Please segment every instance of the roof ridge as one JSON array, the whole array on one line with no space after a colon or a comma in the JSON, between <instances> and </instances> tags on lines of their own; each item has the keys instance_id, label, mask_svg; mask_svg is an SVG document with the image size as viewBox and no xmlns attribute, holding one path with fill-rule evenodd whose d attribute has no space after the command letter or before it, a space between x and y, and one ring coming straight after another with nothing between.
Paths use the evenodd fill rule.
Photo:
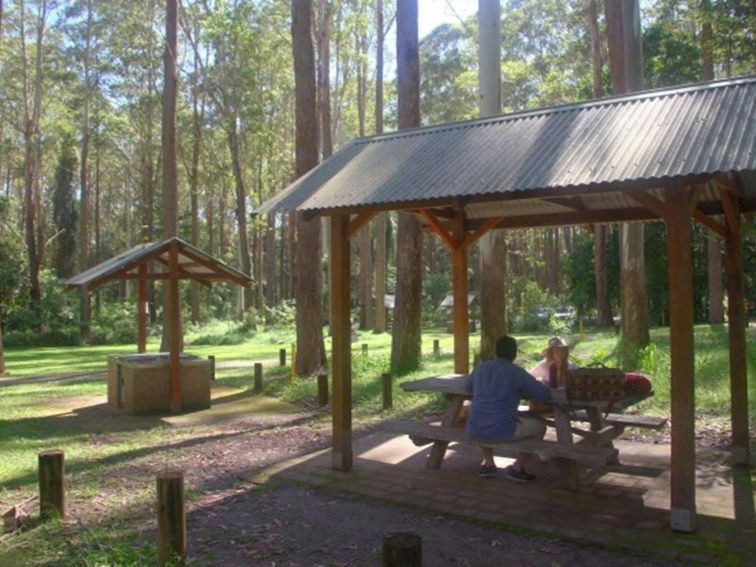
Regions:
<instances>
[{"instance_id":1,"label":"roof ridge","mask_svg":"<svg viewBox=\"0 0 756 567\"><path fill-rule=\"evenodd\" d=\"M579 109L585 109L641 100L674 96L702 90L711 90L756 82L756 75L745 76L692 83L670 87L664 87L614 95L578 102L565 103L558 105L470 119L394 131L367 137L355 138L344 146L367 144L393 138L401 138L424 135L430 133L479 126L559 113Z\"/></svg>"}]
</instances>

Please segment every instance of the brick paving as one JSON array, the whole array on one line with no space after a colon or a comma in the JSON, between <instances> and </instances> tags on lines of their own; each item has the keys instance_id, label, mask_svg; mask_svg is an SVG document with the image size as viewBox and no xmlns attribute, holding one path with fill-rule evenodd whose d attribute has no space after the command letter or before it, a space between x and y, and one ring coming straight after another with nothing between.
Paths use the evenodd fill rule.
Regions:
<instances>
[{"instance_id":1,"label":"brick paving","mask_svg":"<svg viewBox=\"0 0 756 567\"><path fill-rule=\"evenodd\" d=\"M354 469L348 473L331 469L331 451L322 451L280 463L266 470L259 480L274 479L302 483L324 489L452 515L474 521L491 523L504 528L540 533L686 562L717 564L728 562L748 564L753 549L754 525L754 493L750 475L745 471L736 483L723 453L708 451L699 455L697 467L698 526L695 534L675 534L668 529L669 507L669 446L617 441L622 464L600 471L581 469L580 488L576 494L563 488L559 471L552 464L541 464L531 467L538 478L529 484L513 483L502 477L483 479L475 475L480 457L476 447L451 444L441 470L429 470L424 467L429 447L415 447L406 436L378 431L354 441ZM512 460L496 457L501 468Z\"/></svg>"}]
</instances>

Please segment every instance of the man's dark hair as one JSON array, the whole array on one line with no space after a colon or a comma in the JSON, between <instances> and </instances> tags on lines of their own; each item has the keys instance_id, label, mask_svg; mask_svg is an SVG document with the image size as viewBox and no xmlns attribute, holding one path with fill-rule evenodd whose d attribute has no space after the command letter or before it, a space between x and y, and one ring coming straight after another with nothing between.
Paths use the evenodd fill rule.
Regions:
<instances>
[{"instance_id":1,"label":"man's dark hair","mask_svg":"<svg viewBox=\"0 0 756 567\"><path fill-rule=\"evenodd\" d=\"M512 336L500 336L496 342L496 354L498 358L502 358L512 362L517 357L517 342Z\"/></svg>"}]
</instances>

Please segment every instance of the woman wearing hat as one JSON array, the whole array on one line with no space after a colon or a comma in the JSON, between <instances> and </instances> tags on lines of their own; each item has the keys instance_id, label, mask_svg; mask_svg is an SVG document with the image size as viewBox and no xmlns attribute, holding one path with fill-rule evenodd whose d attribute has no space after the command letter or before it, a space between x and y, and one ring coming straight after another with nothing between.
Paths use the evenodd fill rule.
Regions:
<instances>
[{"instance_id":1,"label":"woman wearing hat","mask_svg":"<svg viewBox=\"0 0 756 567\"><path fill-rule=\"evenodd\" d=\"M543 360L536 365L530 372L531 375L540 380L551 387L563 386L564 379L567 369L577 368L576 365L568 361L569 348L566 342L560 337L554 336L548 340L547 348L542 351ZM556 381L556 384L551 384L552 380Z\"/></svg>"}]
</instances>

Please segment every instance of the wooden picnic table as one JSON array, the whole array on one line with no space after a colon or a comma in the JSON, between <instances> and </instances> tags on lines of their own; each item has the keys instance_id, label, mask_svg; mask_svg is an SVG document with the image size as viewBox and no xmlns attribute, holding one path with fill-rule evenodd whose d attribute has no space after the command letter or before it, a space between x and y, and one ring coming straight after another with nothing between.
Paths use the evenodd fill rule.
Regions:
<instances>
[{"instance_id":1,"label":"wooden picnic table","mask_svg":"<svg viewBox=\"0 0 756 567\"><path fill-rule=\"evenodd\" d=\"M555 460L562 470L567 484L573 488L577 487L577 462L618 464L618 452L611 443L628 426L660 428L666 423L666 419L608 413L608 402L589 401L569 402L564 388L554 388L552 392L552 399L547 403L553 412L553 418L545 417L546 424L555 428L557 441L524 440L507 443L490 443L499 449L510 449L504 453L512 454L520 450L537 453L542 459ZM474 397L465 388L466 374L449 374L401 383L401 388L408 392L427 392L444 394L448 402L440 426L408 427L416 433L410 435L418 445L434 442L426 466L435 469L440 467L450 441L478 443L488 445L486 441L466 438L461 429L461 412L465 401ZM649 396L625 398L622 403L613 405L611 409L623 409ZM589 422L590 429L586 430L573 426L572 420ZM422 435L432 431L430 436ZM575 435L582 438L575 441Z\"/></svg>"}]
</instances>

